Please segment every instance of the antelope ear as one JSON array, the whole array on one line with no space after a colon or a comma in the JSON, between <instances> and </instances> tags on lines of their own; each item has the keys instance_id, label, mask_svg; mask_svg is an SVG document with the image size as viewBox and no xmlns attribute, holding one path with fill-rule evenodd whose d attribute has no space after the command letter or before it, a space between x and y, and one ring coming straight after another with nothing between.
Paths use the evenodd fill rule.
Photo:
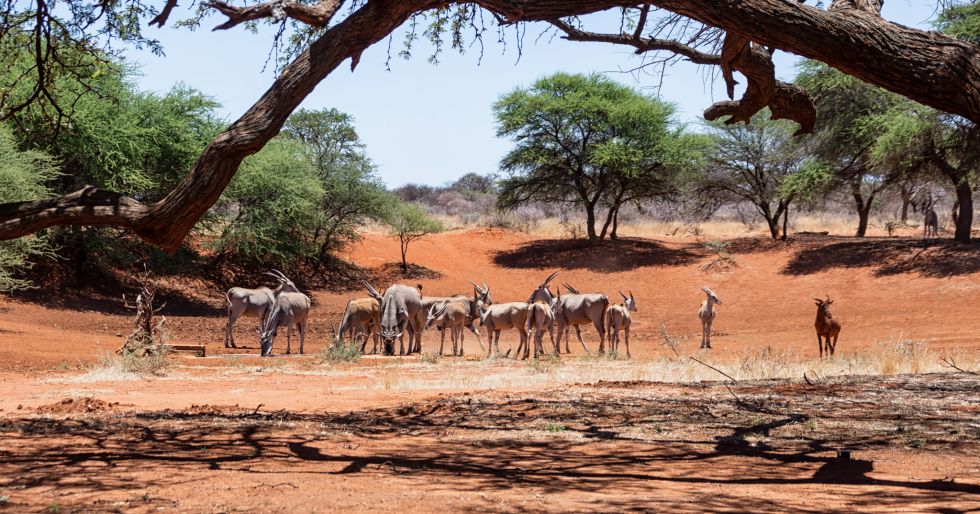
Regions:
<instances>
[{"instance_id":1,"label":"antelope ear","mask_svg":"<svg viewBox=\"0 0 980 514\"><path fill-rule=\"evenodd\" d=\"M826 303L829 305L833 303L834 301L835 300L828 299Z\"/></svg>"}]
</instances>

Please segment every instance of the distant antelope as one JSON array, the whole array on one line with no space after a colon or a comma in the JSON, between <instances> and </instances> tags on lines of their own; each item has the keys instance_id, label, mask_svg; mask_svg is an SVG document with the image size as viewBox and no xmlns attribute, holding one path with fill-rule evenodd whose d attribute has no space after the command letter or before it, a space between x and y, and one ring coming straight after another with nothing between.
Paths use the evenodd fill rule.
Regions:
<instances>
[{"instance_id":1,"label":"distant antelope","mask_svg":"<svg viewBox=\"0 0 980 514\"><path fill-rule=\"evenodd\" d=\"M818 298L814 297L817 307L817 311L815 325L817 335L820 357L823 357L825 343L829 355L834 356L837 341L841 328L841 324L838 320L834 319L829 309L833 302L828 295L825 301Z\"/></svg>"},{"instance_id":2,"label":"distant antelope","mask_svg":"<svg viewBox=\"0 0 980 514\"><path fill-rule=\"evenodd\" d=\"M931 198L923 201L924 213L924 238L934 237L938 237L939 227L939 218L934 208L935 202Z\"/></svg>"},{"instance_id":3,"label":"distant antelope","mask_svg":"<svg viewBox=\"0 0 980 514\"><path fill-rule=\"evenodd\" d=\"M620 291L624 303L620 305L612 305L607 309L606 330L609 335L611 352L617 352L620 339L619 333L621 328L625 334L626 354L627 358L631 357L629 347L631 316L630 312L637 312L636 301L631 291L628 297Z\"/></svg>"},{"instance_id":4,"label":"distant antelope","mask_svg":"<svg viewBox=\"0 0 980 514\"><path fill-rule=\"evenodd\" d=\"M228 319L226 323L225 348L237 348L234 338L233 328L237 320L242 316L259 318L259 335L263 334L265 330L265 322L269 311L273 306L278 295L282 292L299 292L294 283L278 270L262 273L271 276L281 283L275 290L264 287L253 289L238 287L233 287L227 291L226 296L228 307Z\"/></svg>"},{"instance_id":5,"label":"distant antelope","mask_svg":"<svg viewBox=\"0 0 980 514\"><path fill-rule=\"evenodd\" d=\"M715 293L704 285L701 289L706 293L707 297L701 305L698 315L702 325L702 342L700 348L712 348L710 343L711 329L712 324L716 316L714 305L722 303Z\"/></svg>"},{"instance_id":6,"label":"distant antelope","mask_svg":"<svg viewBox=\"0 0 980 514\"><path fill-rule=\"evenodd\" d=\"M556 340L561 341L563 333L566 339L566 353L568 349L568 340L570 336L571 329L574 328L578 339L587 353L591 353L581 335L580 325L592 323L600 337L599 350L600 355L605 352L605 317L609 302L608 298L603 293L582 294L575 288L567 283L562 283L571 294L553 296L548 286L549 282L558 274L554 272L536 288L529 298L529 303L540 300L552 305L552 299L558 298L553 308L558 336Z\"/></svg>"},{"instance_id":7,"label":"distant antelope","mask_svg":"<svg viewBox=\"0 0 980 514\"><path fill-rule=\"evenodd\" d=\"M308 317L311 306L310 298L299 292L283 292L277 296L264 324L265 328L260 338L261 353L263 357L270 356L278 329L284 325L287 329L287 343L286 354L291 353L291 337L293 324L297 327L299 336L300 354L304 354L304 343Z\"/></svg>"}]
</instances>

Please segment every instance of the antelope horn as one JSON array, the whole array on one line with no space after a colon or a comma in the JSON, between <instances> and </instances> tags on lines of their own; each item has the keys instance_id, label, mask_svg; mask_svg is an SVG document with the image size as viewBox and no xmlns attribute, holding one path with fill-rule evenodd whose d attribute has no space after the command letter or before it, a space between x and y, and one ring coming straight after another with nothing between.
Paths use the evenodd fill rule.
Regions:
<instances>
[{"instance_id":1,"label":"antelope horn","mask_svg":"<svg viewBox=\"0 0 980 514\"><path fill-rule=\"evenodd\" d=\"M276 273L278 276L284 279L288 279L282 272L274 269L272 269L272 272Z\"/></svg>"},{"instance_id":2,"label":"antelope horn","mask_svg":"<svg viewBox=\"0 0 980 514\"><path fill-rule=\"evenodd\" d=\"M548 276L544 282L542 283L542 287L543 287L547 286L550 282L552 280L558 275L558 272L553 272L552 274Z\"/></svg>"},{"instance_id":3,"label":"antelope horn","mask_svg":"<svg viewBox=\"0 0 980 514\"><path fill-rule=\"evenodd\" d=\"M373 297L381 297L381 295L365 280L364 279L363 283Z\"/></svg>"},{"instance_id":4,"label":"antelope horn","mask_svg":"<svg viewBox=\"0 0 980 514\"><path fill-rule=\"evenodd\" d=\"M629 294L631 299L635 298L634 297L634 296L631 290L630 289Z\"/></svg>"},{"instance_id":5,"label":"antelope horn","mask_svg":"<svg viewBox=\"0 0 980 514\"><path fill-rule=\"evenodd\" d=\"M483 285L483 291L488 291L489 289L486 283L484 283L486 282L481 280L481 282Z\"/></svg>"},{"instance_id":6,"label":"antelope horn","mask_svg":"<svg viewBox=\"0 0 980 514\"><path fill-rule=\"evenodd\" d=\"M264 275L266 275L270 276L274 278L279 282L283 282L287 279L285 279L279 275L276 274L271 272L263 272Z\"/></svg>"},{"instance_id":7,"label":"antelope horn","mask_svg":"<svg viewBox=\"0 0 980 514\"><path fill-rule=\"evenodd\" d=\"M619 290L619 294L623 297L624 300L630 299L627 296L620 291Z\"/></svg>"},{"instance_id":8,"label":"antelope horn","mask_svg":"<svg viewBox=\"0 0 980 514\"><path fill-rule=\"evenodd\" d=\"M579 294L579 291L575 288L566 282L563 282L564 287L566 287L571 293L575 294Z\"/></svg>"}]
</instances>

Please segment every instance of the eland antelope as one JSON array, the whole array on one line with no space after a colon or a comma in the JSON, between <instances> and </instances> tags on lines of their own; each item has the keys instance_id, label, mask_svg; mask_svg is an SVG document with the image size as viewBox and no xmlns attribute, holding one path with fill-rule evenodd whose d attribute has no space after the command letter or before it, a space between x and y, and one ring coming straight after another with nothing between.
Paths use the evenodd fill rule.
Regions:
<instances>
[{"instance_id":1,"label":"eland antelope","mask_svg":"<svg viewBox=\"0 0 980 514\"><path fill-rule=\"evenodd\" d=\"M275 290L264 287L252 289L240 287L232 287L226 293L228 316L226 323L225 348L237 348L234 338L233 327L240 317L256 317L260 321L258 330L260 335L265 331L265 323L269 310L273 305L278 294L282 292L299 292L294 283L278 270L262 273L271 276L279 281L279 285Z\"/></svg>"}]
</instances>

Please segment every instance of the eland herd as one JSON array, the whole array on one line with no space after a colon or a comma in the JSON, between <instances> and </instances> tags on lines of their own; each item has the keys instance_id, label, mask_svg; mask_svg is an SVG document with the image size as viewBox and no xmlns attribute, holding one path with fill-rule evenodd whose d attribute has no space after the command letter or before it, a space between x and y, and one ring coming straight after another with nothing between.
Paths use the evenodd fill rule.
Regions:
<instances>
[{"instance_id":1,"label":"eland herd","mask_svg":"<svg viewBox=\"0 0 980 514\"><path fill-rule=\"evenodd\" d=\"M422 331L435 327L440 331L439 355L443 355L448 332L453 356L463 356L464 331L472 332L488 358L498 355L509 356L511 351L502 354L498 343L503 330L517 330L520 340L514 357L526 358L544 356L543 336L547 332L554 355L561 355L561 336L565 336L565 353L571 353L569 338L573 327L577 339L587 354L592 353L581 334L581 326L592 324L599 336L598 353L605 354L607 334L610 352L619 353L620 333L624 334L625 356L630 357L630 330L633 313L638 311L635 295L619 292L623 303L613 305L604 293L582 293L566 282L562 283L566 290L564 296L558 287L552 292L550 283L559 273L555 271L536 287L526 301L494 303L489 286L472 282L473 296L462 294L445 297L422 296L422 284L413 287L397 283L380 292L364 281L369 297L353 299L347 303L334 343L342 343L346 336L364 354L369 340L373 340L372 353L382 352L386 355L395 355L395 342L398 341L398 356L422 352ZM227 291L228 313L225 335L225 348L237 348L232 328L241 316L258 318L261 355L270 357L278 328L287 327L286 354L291 353L292 327L296 327L299 337L299 352L304 354L304 342L311 301L278 269L263 273L274 278L280 283L275 289L234 287ZM815 325L821 358L834 355L841 324L832 315L829 308L833 301L828 297L824 299L815 298L817 309ZM706 296L697 314L702 326L701 349L711 349L712 326L722 301L710 288L701 286ZM478 326L483 326L487 334L487 346L483 345Z\"/></svg>"}]
</instances>

